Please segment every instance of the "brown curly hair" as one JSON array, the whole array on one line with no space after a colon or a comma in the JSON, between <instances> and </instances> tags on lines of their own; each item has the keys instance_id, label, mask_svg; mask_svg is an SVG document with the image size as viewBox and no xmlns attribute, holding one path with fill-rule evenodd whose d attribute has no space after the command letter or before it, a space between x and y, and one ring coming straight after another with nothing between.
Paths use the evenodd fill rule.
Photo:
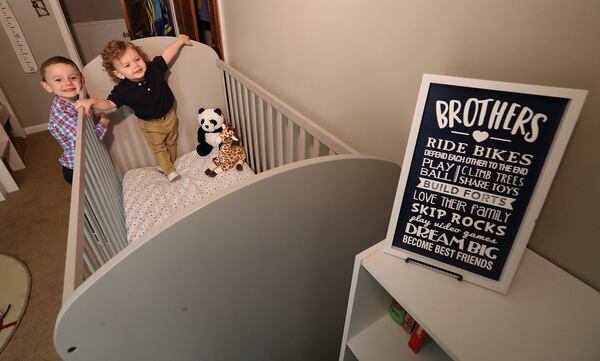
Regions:
<instances>
[{"instance_id":1,"label":"brown curly hair","mask_svg":"<svg viewBox=\"0 0 600 361\"><path fill-rule=\"evenodd\" d=\"M115 68L113 62L116 61L123 56L123 55L128 48L133 48L143 58L144 62L149 63L149 59L146 53L138 46L132 43L127 41L117 40L111 40L107 45L101 52L102 64L105 70L112 79L112 80L116 82L121 81L114 73L116 69Z\"/></svg>"}]
</instances>

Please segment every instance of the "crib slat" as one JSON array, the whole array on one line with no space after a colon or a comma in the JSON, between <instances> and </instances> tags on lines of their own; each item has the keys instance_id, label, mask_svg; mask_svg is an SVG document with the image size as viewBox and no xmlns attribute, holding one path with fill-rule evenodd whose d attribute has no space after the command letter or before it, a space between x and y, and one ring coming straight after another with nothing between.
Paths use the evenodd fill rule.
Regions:
<instances>
[{"instance_id":1,"label":"crib slat","mask_svg":"<svg viewBox=\"0 0 600 361\"><path fill-rule=\"evenodd\" d=\"M122 201L119 203L119 198L108 185L112 183L109 178L109 175L102 160L102 154L103 146L95 139L89 139L88 143L89 145L87 154L91 161L87 163L95 177L89 179L99 191L104 206L109 209L117 209L122 207ZM126 246L126 242L125 225L123 217L117 216L121 213L109 211L106 218L110 223L114 236L113 242L117 244L119 250ZM86 136L96 138L93 127L88 123L89 127Z\"/></svg>"},{"instance_id":2,"label":"crib slat","mask_svg":"<svg viewBox=\"0 0 600 361\"><path fill-rule=\"evenodd\" d=\"M277 146L276 153L277 157L276 166L280 166L284 164L284 122L283 115L279 112L277 112L276 122L275 124L277 129L275 133L276 134Z\"/></svg>"},{"instance_id":3,"label":"crib slat","mask_svg":"<svg viewBox=\"0 0 600 361\"><path fill-rule=\"evenodd\" d=\"M251 125L249 105L250 100L249 92L246 87L242 85L242 92L244 108L243 107L244 113L243 120L246 136L245 138L247 143L245 144L248 157L250 161L249 165L253 170L256 169L255 161L254 156L254 148L252 140L252 130Z\"/></svg>"},{"instance_id":4,"label":"crib slat","mask_svg":"<svg viewBox=\"0 0 600 361\"><path fill-rule=\"evenodd\" d=\"M91 276L92 272L93 273L88 267L84 265L83 267L83 271L82 276L78 283L78 284L81 283ZM84 260L83 262L83 257L81 257L82 263L83 264L85 264Z\"/></svg>"},{"instance_id":5,"label":"crib slat","mask_svg":"<svg viewBox=\"0 0 600 361\"><path fill-rule=\"evenodd\" d=\"M90 240L100 246L105 256L106 260L110 259L116 254L107 241L101 225L98 219L94 213L93 209L89 203L89 198L84 212L84 213L89 226L90 236Z\"/></svg>"},{"instance_id":6,"label":"crib slat","mask_svg":"<svg viewBox=\"0 0 600 361\"><path fill-rule=\"evenodd\" d=\"M94 142L99 150L99 160L106 175L108 184L111 188L111 191L116 200L116 202L122 205L123 201L121 184L120 179L112 163L108 150L98 142ZM124 225L124 218L122 218L123 222Z\"/></svg>"},{"instance_id":7,"label":"crib slat","mask_svg":"<svg viewBox=\"0 0 600 361\"><path fill-rule=\"evenodd\" d=\"M249 164L252 169L257 169L256 159L255 154L255 144L253 140L254 134L252 121L250 109L250 104L252 100L252 93L246 88L248 87L243 86L244 92L244 111L245 115L244 118L247 134L248 143L247 144L247 151L250 162Z\"/></svg>"},{"instance_id":8,"label":"crib slat","mask_svg":"<svg viewBox=\"0 0 600 361\"><path fill-rule=\"evenodd\" d=\"M230 123L236 128L241 129L240 120L240 116L241 108L239 95L237 87L237 81L230 76L227 77L230 79L230 90L229 92L232 98L232 101L231 105L233 110L232 118L229 119Z\"/></svg>"},{"instance_id":9,"label":"crib slat","mask_svg":"<svg viewBox=\"0 0 600 361\"><path fill-rule=\"evenodd\" d=\"M299 128L299 136L297 144L297 151L298 159L296 160L304 160L308 158L306 152L306 132L303 128Z\"/></svg>"},{"instance_id":10,"label":"crib slat","mask_svg":"<svg viewBox=\"0 0 600 361\"><path fill-rule=\"evenodd\" d=\"M239 111L238 116L238 122L239 130L241 137L240 141L247 151L249 150L248 143L249 143L248 136L248 130L246 124L245 101L246 103L245 95L245 91L243 87L240 83L236 81L236 93L238 101ZM248 158L248 163L252 168L251 162L250 155Z\"/></svg>"},{"instance_id":11,"label":"crib slat","mask_svg":"<svg viewBox=\"0 0 600 361\"><path fill-rule=\"evenodd\" d=\"M96 242L100 247L104 254L107 260L112 258L113 254L111 254L110 249L106 247L107 245L103 238L104 238L99 229L99 225L98 225L96 217L93 215L93 211L88 203L84 209L84 215L85 215L90 232L90 238L89 238L92 242Z\"/></svg>"},{"instance_id":12,"label":"crib slat","mask_svg":"<svg viewBox=\"0 0 600 361\"><path fill-rule=\"evenodd\" d=\"M242 137L241 142L245 147L247 143L247 132L245 128L244 115L243 107L244 108L241 84L235 80L235 86L236 102L238 107L237 120L237 125Z\"/></svg>"},{"instance_id":13,"label":"crib slat","mask_svg":"<svg viewBox=\"0 0 600 361\"><path fill-rule=\"evenodd\" d=\"M257 113L257 109L256 100L257 96L249 90L250 105L249 109L250 113L249 121L250 121L251 136L252 140L254 153L253 156L255 167L255 173L258 173L262 171L261 157L260 156L259 141Z\"/></svg>"},{"instance_id":14,"label":"crib slat","mask_svg":"<svg viewBox=\"0 0 600 361\"><path fill-rule=\"evenodd\" d=\"M90 273L92 273L96 271L96 269L90 260L88 255L85 251L82 255L84 262L86 265Z\"/></svg>"},{"instance_id":15,"label":"crib slat","mask_svg":"<svg viewBox=\"0 0 600 361\"><path fill-rule=\"evenodd\" d=\"M88 138L88 153L93 160L87 165L95 168L94 173L98 175L97 179L98 183L97 186L105 197L104 198L110 209L122 208L122 192L117 185L120 185L120 181L117 177L113 166L109 166L110 157L106 149L103 145L97 138L94 131L93 121L88 117L88 130L86 134ZM116 241L123 247L126 246L126 241L125 222L124 217L117 216L123 213L113 212L109 212L109 217L116 223L117 237Z\"/></svg>"},{"instance_id":16,"label":"crib slat","mask_svg":"<svg viewBox=\"0 0 600 361\"><path fill-rule=\"evenodd\" d=\"M97 259L99 260L100 264L103 264L110 258L102 247L99 248L97 245L97 239L93 236L91 227L87 221L84 228L84 237L86 241L95 254Z\"/></svg>"},{"instance_id":17,"label":"crib slat","mask_svg":"<svg viewBox=\"0 0 600 361\"><path fill-rule=\"evenodd\" d=\"M271 169L275 167L275 155L274 150L275 152L274 135L274 124L273 115L274 109L267 102L266 106L267 112L266 111L267 116L266 123L266 149L265 153L268 159L268 169Z\"/></svg>"},{"instance_id":18,"label":"crib slat","mask_svg":"<svg viewBox=\"0 0 600 361\"><path fill-rule=\"evenodd\" d=\"M108 222L107 223L103 214L98 195L94 186L90 184L90 187L86 189L86 197L89 202L89 207L90 213L87 215L89 216L94 233L102 243L107 245L110 251L109 254L110 258L117 253L109 239L114 236ZM86 173L86 177L91 178L92 174Z\"/></svg>"},{"instance_id":19,"label":"crib slat","mask_svg":"<svg viewBox=\"0 0 600 361\"><path fill-rule=\"evenodd\" d=\"M265 125L265 104L262 98L258 97L258 112L256 117L258 129L257 133L258 137L258 142L260 150L260 160L261 166L259 172L264 171L268 169L267 156L266 142Z\"/></svg>"},{"instance_id":20,"label":"crib slat","mask_svg":"<svg viewBox=\"0 0 600 361\"><path fill-rule=\"evenodd\" d=\"M91 264L92 265L87 267L94 271L100 267L102 263L98 262L98 261L89 246L89 243L85 243L84 246L83 255L86 256Z\"/></svg>"},{"instance_id":21,"label":"crib slat","mask_svg":"<svg viewBox=\"0 0 600 361\"><path fill-rule=\"evenodd\" d=\"M311 136L312 140L312 142L310 148L310 158L315 158L319 156L320 144L320 143L317 138Z\"/></svg>"},{"instance_id":22,"label":"crib slat","mask_svg":"<svg viewBox=\"0 0 600 361\"><path fill-rule=\"evenodd\" d=\"M237 116L234 109L235 103L232 84L231 83L231 76L225 72L223 72L226 86L227 102L227 115L226 119L235 127L237 128Z\"/></svg>"},{"instance_id":23,"label":"crib slat","mask_svg":"<svg viewBox=\"0 0 600 361\"><path fill-rule=\"evenodd\" d=\"M261 150L260 141L259 127L258 110L258 105L259 101L257 96L250 89L249 91L250 99L250 117L252 137L254 152L254 156L256 169L256 173L260 173L262 170Z\"/></svg>"},{"instance_id":24,"label":"crib slat","mask_svg":"<svg viewBox=\"0 0 600 361\"><path fill-rule=\"evenodd\" d=\"M107 154L105 154L105 149L98 144L94 146L97 155L96 161L98 162L99 168L103 177L103 181L106 187L107 194L109 195L112 206L117 206L120 202L122 205L122 196L117 188L118 182L116 177L115 179L114 168L115 167L110 167L107 163ZM113 172L111 172L111 168L112 168Z\"/></svg>"},{"instance_id":25,"label":"crib slat","mask_svg":"<svg viewBox=\"0 0 600 361\"><path fill-rule=\"evenodd\" d=\"M294 123L288 119L290 118L285 117L286 132L285 139L286 144L285 145L285 152L286 156L284 164L288 164L293 162L295 158L294 155Z\"/></svg>"},{"instance_id":26,"label":"crib slat","mask_svg":"<svg viewBox=\"0 0 600 361\"><path fill-rule=\"evenodd\" d=\"M245 105L244 109L245 113L245 117L244 117L246 124L248 142L247 149L247 157L251 160L250 164L252 169L258 169L257 164L254 138L253 109L252 111L253 94L243 85L245 100Z\"/></svg>"},{"instance_id":27,"label":"crib slat","mask_svg":"<svg viewBox=\"0 0 600 361\"><path fill-rule=\"evenodd\" d=\"M92 164L88 164L86 168L86 176L89 181L89 183L86 189L91 209L97 219L103 234L106 239L111 245L112 255L116 254L116 249L112 246L117 237L117 233L114 224L111 219L110 212L110 206L106 204L106 202L99 187L98 176L96 167ZM87 163L91 163L89 159Z\"/></svg>"}]
</instances>

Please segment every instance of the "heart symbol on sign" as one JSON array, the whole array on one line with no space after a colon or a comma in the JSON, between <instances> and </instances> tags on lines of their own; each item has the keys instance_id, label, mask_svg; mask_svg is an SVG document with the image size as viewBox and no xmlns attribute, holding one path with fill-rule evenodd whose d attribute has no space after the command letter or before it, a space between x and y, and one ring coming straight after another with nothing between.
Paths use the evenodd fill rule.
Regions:
<instances>
[{"instance_id":1,"label":"heart symbol on sign","mask_svg":"<svg viewBox=\"0 0 600 361\"><path fill-rule=\"evenodd\" d=\"M472 134L473 137L478 143L483 141L487 139L489 137L489 133L487 131L483 131L475 130Z\"/></svg>"}]
</instances>

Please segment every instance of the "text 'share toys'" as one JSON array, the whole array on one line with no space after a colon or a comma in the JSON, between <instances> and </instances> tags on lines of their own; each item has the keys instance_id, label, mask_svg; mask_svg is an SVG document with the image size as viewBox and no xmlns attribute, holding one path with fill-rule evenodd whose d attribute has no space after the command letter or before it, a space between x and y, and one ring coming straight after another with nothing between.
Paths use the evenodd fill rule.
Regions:
<instances>
[{"instance_id":1,"label":"text 'share toys'","mask_svg":"<svg viewBox=\"0 0 600 361\"><path fill-rule=\"evenodd\" d=\"M205 173L211 177L215 177L216 175L235 167L239 171L243 170L243 165L242 165L246 158L246 153L244 148L239 145L233 145L233 141L238 141L238 139L235 135L235 128L224 126L220 136L222 141L218 156L213 159L213 163L210 168L206 169Z\"/></svg>"}]
</instances>

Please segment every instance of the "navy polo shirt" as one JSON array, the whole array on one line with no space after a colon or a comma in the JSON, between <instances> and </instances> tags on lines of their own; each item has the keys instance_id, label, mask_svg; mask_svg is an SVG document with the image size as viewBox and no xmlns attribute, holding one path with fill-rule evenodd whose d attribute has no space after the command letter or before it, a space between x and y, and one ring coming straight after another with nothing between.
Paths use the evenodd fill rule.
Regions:
<instances>
[{"instance_id":1,"label":"navy polo shirt","mask_svg":"<svg viewBox=\"0 0 600 361\"><path fill-rule=\"evenodd\" d=\"M173 106L174 102L174 96L165 79L165 75L168 70L168 66L162 56L157 56L148 64L143 81L136 82L126 79L122 79L113 89L107 99L113 102L118 107L126 105L132 108L138 118L145 120L150 120L160 118L166 115Z\"/></svg>"}]
</instances>

